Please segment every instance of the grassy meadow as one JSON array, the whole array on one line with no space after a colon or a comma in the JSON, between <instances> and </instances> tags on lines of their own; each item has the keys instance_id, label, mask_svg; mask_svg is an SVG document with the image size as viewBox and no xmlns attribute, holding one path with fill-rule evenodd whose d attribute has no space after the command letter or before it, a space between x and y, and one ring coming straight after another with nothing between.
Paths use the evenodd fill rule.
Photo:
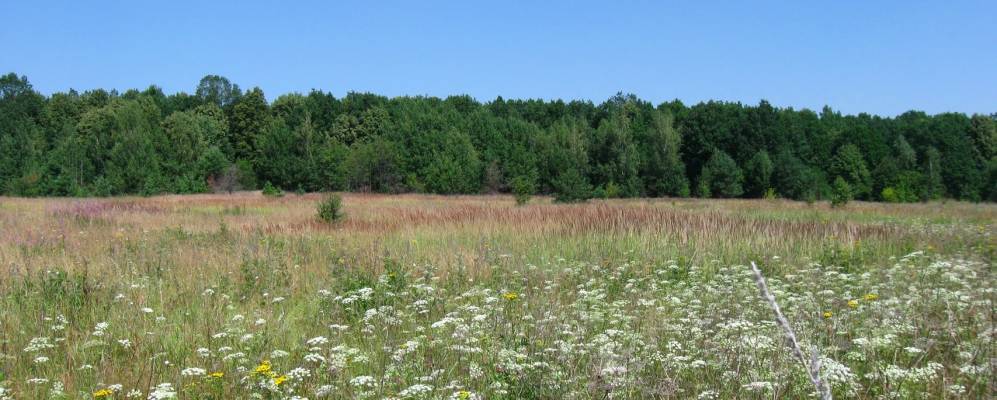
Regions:
<instances>
[{"instance_id":1,"label":"grassy meadow","mask_svg":"<svg viewBox=\"0 0 997 400\"><path fill-rule=\"evenodd\" d=\"M805 368L793 358L769 307L759 295L748 264L757 262L802 344L819 348L823 374L837 398L880 399L991 398L996 388L994 261L997 244L997 205L956 202L913 204L851 203L841 208L783 200L634 199L559 205L541 197L519 208L510 196L343 195L346 219L329 225L315 217L319 194L266 197L256 193L93 199L0 198L0 399L345 399L728 399L814 398Z\"/></svg>"}]
</instances>

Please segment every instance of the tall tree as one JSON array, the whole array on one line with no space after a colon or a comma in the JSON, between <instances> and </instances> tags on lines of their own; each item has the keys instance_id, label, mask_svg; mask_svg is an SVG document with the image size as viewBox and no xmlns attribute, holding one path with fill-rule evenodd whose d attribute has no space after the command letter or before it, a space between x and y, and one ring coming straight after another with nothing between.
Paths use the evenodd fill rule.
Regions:
<instances>
[{"instance_id":1,"label":"tall tree","mask_svg":"<svg viewBox=\"0 0 997 400\"><path fill-rule=\"evenodd\" d=\"M250 160L255 163L256 147L257 138L263 133L264 128L269 127L269 108L262 90L256 86L236 101L232 107L232 112L228 119L230 125L229 129L230 141L234 149L234 154L237 159Z\"/></svg>"},{"instance_id":2,"label":"tall tree","mask_svg":"<svg viewBox=\"0 0 997 400\"><path fill-rule=\"evenodd\" d=\"M707 162L703 167L699 180L700 195L704 197L716 197L725 198L738 197L743 194L743 173L736 163L731 157L721 150L716 150Z\"/></svg>"},{"instance_id":3,"label":"tall tree","mask_svg":"<svg viewBox=\"0 0 997 400\"><path fill-rule=\"evenodd\" d=\"M242 94L241 90L238 85L231 83L227 78L217 75L207 75L202 78L199 83L196 90L196 96L202 103L213 104L223 109L235 103Z\"/></svg>"},{"instance_id":4,"label":"tall tree","mask_svg":"<svg viewBox=\"0 0 997 400\"><path fill-rule=\"evenodd\" d=\"M641 158L641 174L648 196L688 196L690 191L684 164L680 156L681 137L673 125L674 120L670 111L655 111L653 115L652 125L648 130L641 147L643 154Z\"/></svg>"}]
</instances>

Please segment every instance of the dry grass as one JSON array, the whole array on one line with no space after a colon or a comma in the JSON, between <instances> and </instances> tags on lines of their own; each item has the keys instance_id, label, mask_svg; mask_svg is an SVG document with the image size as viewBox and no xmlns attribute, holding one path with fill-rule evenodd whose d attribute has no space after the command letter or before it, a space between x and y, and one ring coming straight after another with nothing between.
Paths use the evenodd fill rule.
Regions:
<instances>
[{"instance_id":1,"label":"dry grass","mask_svg":"<svg viewBox=\"0 0 997 400\"><path fill-rule=\"evenodd\" d=\"M499 255L515 255L517 261L540 262L551 256L590 260L638 257L645 260L685 258L688 262L731 261L778 256L797 261L839 253L871 252L892 255L927 247L940 252L958 251L967 245L964 231L993 232L997 207L987 204L947 203L896 205L854 203L843 209L786 201L730 200L641 200L597 201L576 205L553 205L546 198L524 207L515 207L511 196L445 196L345 194L344 201L347 220L331 227L314 217L318 194L270 199L252 191L233 195L167 196L147 198L87 199L0 199L0 263L16 274L37 270L39 266L73 269L85 266L101 272L118 267L111 261L122 251L142 252L142 243L169 241L174 244L167 257L175 266L231 266L258 251L261 238L284 241L313 256L308 261L321 264L342 258L367 266L379 264L385 256L406 263L430 263L443 267L471 267L494 262ZM222 237L192 246L186 236Z\"/></svg>"},{"instance_id":2,"label":"dry grass","mask_svg":"<svg viewBox=\"0 0 997 400\"><path fill-rule=\"evenodd\" d=\"M985 307L995 243L997 205L954 202L904 205L853 203L842 209L787 201L666 199L593 201L587 204L557 205L544 198L518 208L511 197L343 194L346 220L329 226L315 217L319 194L270 198L248 192L235 194L102 199L36 199L0 198L0 253L0 380L19 393L43 393L42 386L26 382L30 378L59 379L71 393L90 393L116 382L145 391L160 382L180 382L180 368L204 364L194 349L219 342L213 335L233 329L235 314L272 321L240 350L247 353L239 365L259 362L275 349L290 350L296 358L305 355L304 339L327 334L333 322L353 326L342 342L364 349L375 360L354 375L389 376L383 369L392 360L379 358L385 345L396 349L414 336L428 346L434 341L415 334L427 324L471 305L491 310L501 323L474 328L483 341L508 350L523 351L521 337L551 344L561 328L519 322L592 318L577 342L589 343L612 323L631 330L658 351L668 353L669 340L687 340L687 321L702 321L702 334L684 345L716 356L716 371L689 370L687 378L669 377L670 366L641 367L646 362L623 364L665 387L653 388L659 397L683 398L695 393L671 392L678 387L701 390L698 381L726 396L751 398L742 384L728 385L726 374L741 351L712 342L717 307L738 306L723 313L731 323L770 315L752 297L751 281L735 267L756 259L782 292L799 292L787 308L798 317L833 309L834 319L817 319L809 329L813 340L837 341L842 334L820 333L828 322L840 323L849 338L880 326L880 319L906 312L919 324L940 326L947 303L939 303L931 290L953 284L927 268L915 294L898 278L914 265L894 258L923 249L936 257L966 258L953 299L970 292ZM329 296L344 296L365 286L376 287L378 301L406 311L405 328L392 327L368 339L363 309L354 310ZM604 398L602 392L638 388L636 382L608 385L600 375L610 361L578 356L568 373L587 398ZM459 353L426 350L396 386L443 365L456 375L466 375ZM39 353L23 351L33 337L48 337L57 315L67 316L66 342L50 355L60 363L31 361ZM753 382L755 371L764 371L786 393L805 393L801 385L777 382L795 372L791 368L767 363L782 350L775 345L738 379ZM845 301L868 292L910 297L917 309L901 309L899 300L869 303L878 314L862 316ZM487 289L491 295L511 292L542 301L474 304L460 293ZM133 347L89 347L96 323L111 322L108 338L130 338ZM425 315L412 308L409 290L417 285L435 288L437 294L418 299L432 305ZM961 332L969 342L984 329L977 322L916 332ZM511 399L533 393L547 373L511 392ZM952 351L929 355L953 371L957 366ZM221 398L244 395L246 389L230 383L219 391ZM779 335L760 322L754 326L760 338ZM211 367L242 374L236 367L214 359ZM983 308L974 301L964 318L976 318ZM481 365L497 362L491 349L482 354ZM921 334L904 334L910 344L920 345ZM621 398L639 398L648 394L634 389ZM609 295L596 304L583 293ZM929 387L936 395L951 378ZM340 372L335 375L342 385L351 377ZM970 394L979 381L966 378ZM164 357L177 365L156 364ZM155 314L136 311L149 306ZM91 364L94 373L79 370ZM287 296L281 304L273 296Z\"/></svg>"}]
</instances>

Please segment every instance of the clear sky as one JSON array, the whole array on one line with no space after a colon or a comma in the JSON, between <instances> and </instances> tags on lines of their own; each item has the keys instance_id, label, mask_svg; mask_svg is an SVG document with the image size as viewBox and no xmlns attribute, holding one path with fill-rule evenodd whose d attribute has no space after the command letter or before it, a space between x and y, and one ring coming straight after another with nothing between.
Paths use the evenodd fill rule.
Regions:
<instances>
[{"instance_id":1,"label":"clear sky","mask_svg":"<svg viewBox=\"0 0 997 400\"><path fill-rule=\"evenodd\" d=\"M590 1L362 1L230 1L11 1L4 3L0 33L0 71L27 75L37 89L45 94L74 88L141 89L155 83L167 92L192 91L203 74L221 74L244 88L260 86L271 99L280 94L317 88L342 96L348 91L368 91L389 96L469 94L483 101L504 98L589 99L597 103L622 90L656 103L677 98L688 104L710 99L755 103L765 98L775 105L817 109L827 104L846 113L867 112L891 116L910 110L997 113L997 1L684 1L680 2Z\"/></svg>"}]
</instances>

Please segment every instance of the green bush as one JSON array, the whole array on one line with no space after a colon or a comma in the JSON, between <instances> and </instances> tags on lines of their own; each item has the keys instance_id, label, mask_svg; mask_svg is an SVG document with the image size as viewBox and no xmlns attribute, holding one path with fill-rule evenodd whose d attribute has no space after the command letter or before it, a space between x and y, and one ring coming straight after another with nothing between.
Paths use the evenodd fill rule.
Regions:
<instances>
[{"instance_id":1,"label":"green bush","mask_svg":"<svg viewBox=\"0 0 997 400\"><path fill-rule=\"evenodd\" d=\"M267 181L264 185L262 191L262 195L270 197L282 197L285 193L279 188L274 186L271 182Z\"/></svg>"},{"instance_id":2,"label":"green bush","mask_svg":"<svg viewBox=\"0 0 997 400\"><path fill-rule=\"evenodd\" d=\"M339 221L346 217L342 209L342 198L338 195L333 194L325 197L318 205L318 215L321 220L330 223Z\"/></svg>"},{"instance_id":3,"label":"green bush","mask_svg":"<svg viewBox=\"0 0 997 400\"><path fill-rule=\"evenodd\" d=\"M554 193L555 201L564 203L583 202L591 198L593 190L587 179L578 171L574 169L563 172L552 182Z\"/></svg>"},{"instance_id":4,"label":"green bush","mask_svg":"<svg viewBox=\"0 0 997 400\"><path fill-rule=\"evenodd\" d=\"M530 178L523 176L518 176L510 182L514 196L516 200L516 204L521 206L527 204L530 200L532 195L535 191L535 185Z\"/></svg>"},{"instance_id":5,"label":"green bush","mask_svg":"<svg viewBox=\"0 0 997 400\"><path fill-rule=\"evenodd\" d=\"M833 186L833 190L831 196L831 207L838 207L846 205L852 198L852 187L840 176L835 179Z\"/></svg>"},{"instance_id":6,"label":"green bush","mask_svg":"<svg viewBox=\"0 0 997 400\"><path fill-rule=\"evenodd\" d=\"M881 192L881 196L882 200L891 203L897 203L901 201L899 196L896 191L893 187L885 187Z\"/></svg>"}]
</instances>

